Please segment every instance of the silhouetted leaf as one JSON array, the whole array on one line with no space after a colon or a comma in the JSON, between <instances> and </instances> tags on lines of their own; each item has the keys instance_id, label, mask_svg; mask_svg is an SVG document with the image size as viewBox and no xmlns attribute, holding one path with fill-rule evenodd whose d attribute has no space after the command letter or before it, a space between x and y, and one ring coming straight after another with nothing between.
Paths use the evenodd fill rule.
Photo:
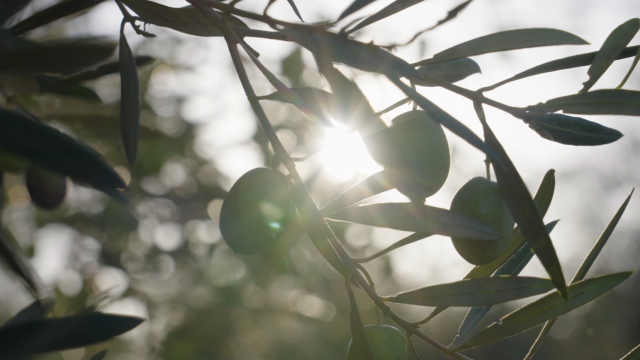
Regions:
<instances>
[{"instance_id":1,"label":"silhouetted leaf","mask_svg":"<svg viewBox=\"0 0 640 360\"><path fill-rule=\"evenodd\" d=\"M489 127L481 104L476 102L474 106L484 129L485 140L499 155L505 167L493 166L498 182L498 186L505 201L524 238L530 245L550 276L559 292L566 297L566 284L555 249L542 220L542 216L537 206L534 202L524 182L504 149Z\"/></svg>"},{"instance_id":2,"label":"silhouetted leaf","mask_svg":"<svg viewBox=\"0 0 640 360\"><path fill-rule=\"evenodd\" d=\"M39 91L43 93L55 93L61 95L72 96L82 98L91 101L101 102L100 98L93 89L87 87L77 83L66 82L63 78L55 76L41 75L33 75L32 78L36 81Z\"/></svg>"},{"instance_id":3,"label":"silhouetted leaf","mask_svg":"<svg viewBox=\"0 0 640 360\"><path fill-rule=\"evenodd\" d=\"M38 284L37 283L30 267L27 261L23 257L22 253L8 242L4 237L0 235L0 256L11 270L22 279L32 293L37 298L39 298ZM12 134L6 134L10 136Z\"/></svg>"},{"instance_id":4,"label":"silhouetted leaf","mask_svg":"<svg viewBox=\"0 0 640 360\"><path fill-rule=\"evenodd\" d=\"M335 117L334 110L334 102L335 102L333 94L320 89L309 87L304 87L300 88L289 88L293 96L288 96L284 93L279 91L273 93L265 96L257 97L261 100L269 100L286 102L292 104L301 103L300 99L304 99L305 102L313 103L318 110L322 112L323 117L313 116L312 120L318 121L321 125L329 127L334 127L334 124L328 119Z\"/></svg>"},{"instance_id":5,"label":"silhouetted leaf","mask_svg":"<svg viewBox=\"0 0 640 360\"><path fill-rule=\"evenodd\" d=\"M142 18L144 21L158 26L171 28L177 31L196 36L208 37L223 36L222 31L203 13L194 7L190 6L179 8L168 7L151 1L143 0L124 0L123 2ZM239 19L230 15L225 15L231 26L248 29L247 25Z\"/></svg>"},{"instance_id":6,"label":"silhouetted leaf","mask_svg":"<svg viewBox=\"0 0 640 360\"><path fill-rule=\"evenodd\" d=\"M63 318L50 318L7 326L0 328L0 353L9 358L18 358L33 354L81 347L105 341L116 336L127 332L141 324L144 320L139 318L98 313L87 313Z\"/></svg>"},{"instance_id":7,"label":"silhouetted leaf","mask_svg":"<svg viewBox=\"0 0 640 360\"><path fill-rule=\"evenodd\" d=\"M359 23L351 29L347 31L348 34L352 33L361 29L376 22L386 18L406 9L425 0L396 0L376 13L368 17Z\"/></svg>"},{"instance_id":8,"label":"silhouetted leaf","mask_svg":"<svg viewBox=\"0 0 640 360\"><path fill-rule=\"evenodd\" d=\"M6 50L0 60L0 72L16 74L47 73L59 73L66 74L76 72L99 62L109 57L115 48L115 44L109 42L87 39L80 40L63 40L48 44L36 43L32 43L32 46Z\"/></svg>"},{"instance_id":9,"label":"silhouetted leaf","mask_svg":"<svg viewBox=\"0 0 640 360\"><path fill-rule=\"evenodd\" d=\"M82 11L90 8L104 1L105 0L65 0L38 12L34 14L14 25L9 29L16 35L20 35L37 28L62 18Z\"/></svg>"},{"instance_id":10,"label":"silhouetted leaf","mask_svg":"<svg viewBox=\"0 0 640 360\"><path fill-rule=\"evenodd\" d=\"M430 233L455 237L461 237L483 241L497 240L502 236L492 228L476 219L462 215L443 209L415 203L383 203L381 204L357 205L328 214L327 218L335 220L358 223L366 225L391 228L399 230L426 233Z\"/></svg>"},{"instance_id":11,"label":"silhouetted leaf","mask_svg":"<svg viewBox=\"0 0 640 360\"><path fill-rule=\"evenodd\" d=\"M640 47L639 47L631 66L628 71L627 73L621 82L616 88L617 89L621 89L624 85L632 73L640 59ZM628 48L625 48L621 54L625 52ZM621 58L619 54L618 59Z\"/></svg>"},{"instance_id":12,"label":"silhouetted leaf","mask_svg":"<svg viewBox=\"0 0 640 360\"><path fill-rule=\"evenodd\" d=\"M588 53L572 56L551 61L539 65L517 74L512 77L485 88L478 89L480 91L490 91L498 87L511 82L532 76L562 70L591 65L597 53L596 51ZM640 49L640 46L626 47L618 56L617 60L623 59L635 56Z\"/></svg>"},{"instance_id":13,"label":"silhouetted leaf","mask_svg":"<svg viewBox=\"0 0 640 360\"><path fill-rule=\"evenodd\" d=\"M636 360L640 359L640 345L639 345L636 347L623 357L621 360Z\"/></svg>"},{"instance_id":14,"label":"silhouetted leaf","mask_svg":"<svg viewBox=\"0 0 640 360\"><path fill-rule=\"evenodd\" d=\"M53 308L55 304L55 300L51 299L46 299L42 300L36 300L26 307L21 310L14 316L3 325L2 326L4 327L16 325L22 323L34 321L44 319Z\"/></svg>"},{"instance_id":15,"label":"silhouetted leaf","mask_svg":"<svg viewBox=\"0 0 640 360\"><path fill-rule=\"evenodd\" d=\"M93 80L103 76L120 72L120 62L116 61L105 64L99 66L95 69L84 71L80 73L74 74L62 79L63 83L72 83L84 81ZM149 56L135 56L135 62L138 67L144 66L154 61L155 59Z\"/></svg>"},{"instance_id":16,"label":"silhouetted leaf","mask_svg":"<svg viewBox=\"0 0 640 360\"><path fill-rule=\"evenodd\" d=\"M476 62L469 58L464 58L455 60L422 66L417 70L422 74L432 76L450 83L454 83L464 79L467 77L476 73L481 73L480 67ZM412 81L417 85L422 86L433 87L437 85L420 78L413 78Z\"/></svg>"},{"instance_id":17,"label":"silhouetted leaf","mask_svg":"<svg viewBox=\"0 0 640 360\"><path fill-rule=\"evenodd\" d=\"M350 322L352 337L351 347L354 355L354 359L361 360L377 360L368 341L360 315L356 300L352 290L351 285L347 282L347 291L350 303Z\"/></svg>"},{"instance_id":18,"label":"silhouetted leaf","mask_svg":"<svg viewBox=\"0 0 640 360\"><path fill-rule=\"evenodd\" d=\"M456 282L431 286L411 291L400 293L394 296L384 297L385 301L397 303L426 306L437 306L460 307L492 305L541 294L553 289L553 285L550 280L530 277L499 276L479 279L467 279Z\"/></svg>"},{"instance_id":19,"label":"silhouetted leaf","mask_svg":"<svg viewBox=\"0 0 640 360\"><path fill-rule=\"evenodd\" d=\"M106 349L97 353L89 359L92 360L102 360L104 359L106 355L108 350Z\"/></svg>"},{"instance_id":20,"label":"silhouetted leaf","mask_svg":"<svg viewBox=\"0 0 640 360\"><path fill-rule=\"evenodd\" d=\"M557 317L594 300L617 286L631 276L632 272L621 272L580 281L567 288L568 296L565 300L558 292L551 293L534 302L527 305L501 318L499 322L494 323L471 338L467 342L456 348L456 350L462 350L484 345L516 335L530 328Z\"/></svg>"},{"instance_id":21,"label":"silhouetted leaf","mask_svg":"<svg viewBox=\"0 0 640 360\"><path fill-rule=\"evenodd\" d=\"M298 9L294 1L295 0L287 0L290 5L298 18L300 19L300 21L304 22Z\"/></svg>"},{"instance_id":22,"label":"silhouetted leaf","mask_svg":"<svg viewBox=\"0 0 640 360\"><path fill-rule=\"evenodd\" d=\"M380 193L390 190L394 188L394 184L392 183L388 173L383 170L364 179L348 189L326 205L322 210L323 214L327 215L335 211L340 210Z\"/></svg>"},{"instance_id":23,"label":"silhouetted leaf","mask_svg":"<svg viewBox=\"0 0 640 360\"><path fill-rule=\"evenodd\" d=\"M512 50L546 46L563 45L583 45L588 43L582 39L572 34L561 30L542 28L530 28L505 31L487 35L474 39L468 41L438 53L431 58L412 64L417 66L446 61L467 57L489 53Z\"/></svg>"},{"instance_id":24,"label":"silhouetted leaf","mask_svg":"<svg viewBox=\"0 0 640 360\"><path fill-rule=\"evenodd\" d=\"M0 25L2 25L10 18L15 14L21 10L28 4L29 4L30 0L0 0Z\"/></svg>"},{"instance_id":25,"label":"silhouetted leaf","mask_svg":"<svg viewBox=\"0 0 640 360\"><path fill-rule=\"evenodd\" d=\"M543 138L556 142L569 145L586 146L591 146L608 144L616 141L623 136L619 131L585 119L561 114L544 114L533 119L529 125L535 131Z\"/></svg>"},{"instance_id":26,"label":"silhouetted leaf","mask_svg":"<svg viewBox=\"0 0 640 360\"><path fill-rule=\"evenodd\" d=\"M587 92L607 70L610 66L619 56L640 29L640 19L636 18L627 21L619 26L611 32L596 55L588 71L589 78L584 84L581 93Z\"/></svg>"},{"instance_id":27,"label":"silhouetted leaf","mask_svg":"<svg viewBox=\"0 0 640 360\"><path fill-rule=\"evenodd\" d=\"M99 190L105 190L117 188L125 188L126 184L120 177L95 151L56 129L30 119L20 114L0 109L0 148L25 158L39 165L68 176L75 180L86 183Z\"/></svg>"},{"instance_id":28,"label":"silhouetted leaf","mask_svg":"<svg viewBox=\"0 0 640 360\"><path fill-rule=\"evenodd\" d=\"M370 256L363 258L357 259L353 259L357 262L362 263L370 261L383 255L396 249L401 247L415 242L424 239L433 235L428 233L414 233L409 235L402 239L397 241L391 245L384 249Z\"/></svg>"},{"instance_id":29,"label":"silhouetted leaf","mask_svg":"<svg viewBox=\"0 0 640 360\"><path fill-rule=\"evenodd\" d=\"M321 30L313 30L286 28L283 31L289 39L298 43L315 54L333 62L341 63L365 71L383 73L396 73L404 77L420 77L419 73L410 65L402 59L386 51L375 45L360 42L352 40L345 36Z\"/></svg>"},{"instance_id":30,"label":"silhouetted leaf","mask_svg":"<svg viewBox=\"0 0 640 360\"><path fill-rule=\"evenodd\" d=\"M140 127L140 109L141 105L140 92L140 88L136 63L131 50L127 42L125 35L121 31L119 53L121 85L121 100L120 104L121 126L121 134L126 155L130 166L134 166L136 162L137 157Z\"/></svg>"},{"instance_id":31,"label":"silhouetted leaf","mask_svg":"<svg viewBox=\"0 0 640 360\"><path fill-rule=\"evenodd\" d=\"M341 20L346 17L352 14L368 5L372 3L377 0L354 0L354 2L346 9L343 12L339 17L338 20Z\"/></svg>"},{"instance_id":32,"label":"silhouetted leaf","mask_svg":"<svg viewBox=\"0 0 640 360\"><path fill-rule=\"evenodd\" d=\"M580 114L615 115L623 115L640 116L640 92L628 90L598 90L594 91L561 97L549 100L547 102L527 107L529 111L538 111L553 112L561 110L565 113Z\"/></svg>"}]
</instances>

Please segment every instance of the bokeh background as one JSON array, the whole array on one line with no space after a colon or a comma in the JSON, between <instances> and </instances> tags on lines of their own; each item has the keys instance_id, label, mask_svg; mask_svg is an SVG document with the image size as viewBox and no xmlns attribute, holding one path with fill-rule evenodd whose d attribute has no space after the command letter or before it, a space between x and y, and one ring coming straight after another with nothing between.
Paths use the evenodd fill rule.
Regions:
<instances>
[{"instance_id":1,"label":"bokeh background","mask_svg":"<svg viewBox=\"0 0 640 360\"><path fill-rule=\"evenodd\" d=\"M142 137L138 165L129 169L118 138L119 75L107 76L89 84L100 96L103 104L89 104L49 95L30 99L28 107L47 122L78 138L102 153L129 183L130 205L121 205L98 192L74 184L63 207L48 213L31 206L21 175L5 174L5 206L1 219L7 234L25 250L44 287L58 300L53 315L71 314L93 305L106 312L140 316L148 319L142 326L106 344L37 357L52 360L82 360L104 348L110 349L107 359L137 360L230 359L344 359L349 338L348 305L342 278L318 255L298 223L292 226L273 250L251 257L234 255L221 238L217 221L225 193L245 171L269 164L273 154L245 97L222 39L194 37L150 25L147 29L159 37L146 40L127 29L126 34L136 55L151 55L159 60L139 71L143 87ZM587 118L620 130L625 136L614 144L596 147L571 147L546 141L508 114L486 107L489 122L515 163L533 193L547 170L556 169L556 194L545 221L561 219L552 236L567 279L571 278L586 254L632 188L640 184L637 153L640 149L640 126L634 118L619 116L591 116ZM614 27L640 14L640 2L632 0L518 0L476 0L453 21L421 36L412 46L396 48L395 53L412 63L456 44L489 33L518 28L551 27L569 31L587 40L591 45L542 48L476 56L482 71L458 83L471 89L487 86L547 60L597 50ZM637 275L604 297L559 319L535 358L539 359L619 359L640 341L640 280ZM298 166L318 204L323 205L352 184L381 169L368 155L358 136L316 126L291 105L264 101L263 105L287 150L300 157L329 142L330 147ZM473 267L459 257L447 237L433 236L366 264L381 295L459 279ZM355 33L357 39L383 44L404 43L418 31L432 26L462 1L429 0ZM542 75L512 83L486 95L512 106L526 106L578 91L587 77L587 67ZM291 86L315 86L328 89L309 53L290 43L249 38L247 42L262 54L261 60ZM640 200L633 198L619 225L588 276L639 268ZM31 37L98 36L117 39L121 16L114 2L105 2L81 16L32 32ZM455 191L470 178L484 175L483 155L447 131L453 160L450 175L442 191L427 200L427 204L448 208ZM354 257L372 254L406 235L394 230L335 223L335 228ZM339 66L344 73L355 78L377 111L404 97L384 77ZM521 359L539 332L532 330L514 338L467 352L475 359ZM422 93L479 134L481 129L469 101L439 88L420 88ZM3 270L0 274L0 317L6 319L33 300L17 280ZM307 22L335 19L350 4L350 0L295 1ZM422 328L447 345L451 341L467 309L450 309ZM613 88L620 82L633 59L617 61L594 88ZM249 61L245 62L258 94L275 91ZM522 301L494 307L482 324L486 325L526 302ZM418 321L432 309L409 306L394 306L405 318ZM296 21L287 1L280 0L270 10L271 16ZM366 323L376 322L372 305L362 293L357 293ZM447 358L425 343L416 342L423 359ZM238 7L260 13L267 0L244 0ZM402 195L392 190L368 201L406 201ZM535 257L523 275L547 276ZM35 0L16 20L55 2ZM345 21L380 9L392 1L380 0ZM639 89L640 72L636 71L624 88ZM384 116L386 122L411 107L404 106ZM165 5L177 7L188 4L181 0L162 0ZM251 27L266 28L262 25L246 20Z\"/></svg>"}]
</instances>

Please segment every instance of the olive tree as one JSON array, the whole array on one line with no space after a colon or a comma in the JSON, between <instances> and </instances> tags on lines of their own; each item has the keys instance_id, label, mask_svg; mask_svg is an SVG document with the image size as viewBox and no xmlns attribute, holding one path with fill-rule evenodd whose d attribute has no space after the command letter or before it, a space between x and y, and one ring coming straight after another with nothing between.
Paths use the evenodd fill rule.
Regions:
<instances>
[{"instance_id":1,"label":"olive tree","mask_svg":"<svg viewBox=\"0 0 640 360\"><path fill-rule=\"evenodd\" d=\"M119 44L93 39L28 40L24 35L47 24L91 8L102 1L68 0L44 9L0 31L3 106L0 110L0 167L4 172L26 172L26 187L33 203L44 210L56 208L64 201L67 177L126 204L126 181L97 151L44 123L28 110L28 96L52 92L91 101L98 96L82 82L119 72L121 81L120 140L129 165L133 169L138 157L142 105L138 69L152 59L133 55L123 30L130 25L139 36L153 37L144 24L167 27L192 36L223 37L247 98L272 151L271 168L256 168L241 176L226 195L220 214L220 231L227 246L240 255L253 255L271 248L290 227L301 224L320 255L342 276L350 306L351 341L344 354L350 359L409 359L410 353L419 358L413 342L424 341L452 358L469 359L462 351L500 341L544 323L544 327L525 359L531 359L558 317L599 298L632 276L630 271L586 278L589 270L612 233L632 196L626 199L568 284L549 235L558 221L544 222L555 188L554 170L549 170L533 196L486 120L484 107L493 107L519 119L544 139L571 146L601 146L620 140L621 132L575 115L640 115L640 94L623 88L640 57L639 46L628 46L640 28L640 18L621 23L607 38L599 50L546 62L495 84L474 91L453 84L481 71L472 57L489 53L547 46L587 44L585 40L564 30L533 28L497 32L457 44L428 58L411 64L389 51L413 43L420 35L456 18L473 0L466 1L451 9L445 18L405 43L383 46L356 40L356 31L408 9L421 1L397 0L377 12L347 23L356 12L363 13L373 0L355 0L335 21L306 24L294 1L288 1L300 22L288 22L267 15L273 0L263 9L243 10L230 3L208 0L187 0L192 5L177 9L146 0L115 0L122 14ZM318 125L359 134L373 159L383 168L319 208L296 166L324 149L299 158L289 155L262 106L263 100L290 103ZM0 352L10 359L98 343L135 328L143 319L89 312L66 317L46 317L52 304L40 300L42 293L16 245L1 238L0 253L8 267L21 278L37 300L0 328ZM461 258L476 266L460 281L424 287L392 295L379 294L365 264L398 248L434 235L449 236ZM513 107L485 95L500 86L532 76L586 66L589 78L580 92L526 107ZM310 53L331 91L310 87L289 87L259 60L260 54L244 40L249 37L296 43ZM440 191L448 176L452 160L444 128L486 155L486 176L471 179L452 197L450 210L426 205L425 200ZM370 257L356 258L349 254L334 227L340 221L412 232L409 236ZM406 96L384 110L375 111L356 82L335 67L335 63L381 75ZM462 96L472 103L483 131L481 137L419 92L420 87L438 87ZM443 344L419 328L450 307L470 308L450 346ZM616 60L633 57L633 64L616 89L590 90ZM493 305L534 296L544 295L481 330L476 328ZM414 323L394 313L393 303L436 307L428 317ZM244 65L250 60L277 91L259 97ZM363 292L375 306L378 324L364 325L354 292ZM362 203L369 198L395 188L410 201L398 203ZM549 278L518 276L534 255L541 262ZM5 23L29 1L2 1L0 22ZM414 109L395 117L388 125L381 116L409 103ZM242 19L262 23L272 30L251 29ZM104 64L118 46L119 62ZM623 359L639 358L638 347ZM383 315L396 325L381 325ZM104 351L93 358L102 359Z\"/></svg>"}]
</instances>

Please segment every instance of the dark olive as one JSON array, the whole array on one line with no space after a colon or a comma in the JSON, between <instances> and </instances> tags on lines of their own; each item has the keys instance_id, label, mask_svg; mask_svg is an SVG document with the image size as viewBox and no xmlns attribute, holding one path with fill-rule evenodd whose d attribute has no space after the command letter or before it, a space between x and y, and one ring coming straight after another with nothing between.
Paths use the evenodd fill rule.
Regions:
<instances>
[{"instance_id":1,"label":"dark olive","mask_svg":"<svg viewBox=\"0 0 640 360\"><path fill-rule=\"evenodd\" d=\"M30 167L26 174L26 185L32 201L36 205L46 210L51 210L56 208L61 205L66 195L67 187L67 180L65 176L49 170L43 167L34 165Z\"/></svg>"},{"instance_id":2,"label":"dark olive","mask_svg":"<svg viewBox=\"0 0 640 360\"><path fill-rule=\"evenodd\" d=\"M229 247L237 253L246 255L257 254L267 249L275 243L292 217L292 199L285 176L279 172L265 168L256 168L244 174L232 187L222 205L220 216L220 230L223 238Z\"/></svg>"},{"instance_id":3,"label":"dark olive","mask_svg":"<svg viewBox=\"0 0 640 360\"><path fill-rule=\"evenodd\" d=\"M481 177L475 177L462 186L454 196L451 206L451 211L478 219L494 229L503 235L500 240L484 241L452 237L453 244L459 254L467 261L472 264L481 265L491 262L505 250L512 237L515 222L499 190L497 183Z\"/></svg>"}]
</instances>

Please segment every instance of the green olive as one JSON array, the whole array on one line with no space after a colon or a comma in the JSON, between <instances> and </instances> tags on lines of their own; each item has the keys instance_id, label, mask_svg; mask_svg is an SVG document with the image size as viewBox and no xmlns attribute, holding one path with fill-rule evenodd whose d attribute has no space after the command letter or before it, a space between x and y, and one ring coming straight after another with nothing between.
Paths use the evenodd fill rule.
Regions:
<instances>
[{"instance_id":1,"label":"green olive","mask_svg":"<svg viewBox=\"0 0 640 360\"><path fill-rule=\"evenodd\" d=\"M61 205L66 195L67 187L67 180L65 176L49 170L43 167L34 165L26 172L26 185L32 201L36 205L46 210L51 210L56 208Z\"/></svg>"},{"instance_id":2,"label":"green olive","mask_svg":"<svg viewBox=\"0 0 640 360\"><path fill-rule=\"evenodd\" d=\"M481 177L477 177L470 180L458 190L453 199L451 206L451 211L478 219L502 234L502 239L491 241L482 241L452 237L453 244L459 254L467 261L472 264L481 265L491 262L505 250L512 237L515 222L499 190L497 183Z\"/></svg>"},{"instance_id":3,"label":"green olive","mask_svg":"<svg viewBox=\"0 0 640 360\"><path fill-rule=\"evenodd\" d=\"M441 125L430 117L426 112L417 110L407 112L396 117L392 122L392 126L371 134L363 139L373 159L382 165L386 171L390 173L397 189L412 200L424 201L424 199L436 193L444 184L448 176L450 165L450 157L447 139Z\"/></svg>"},{"instance_id":4,"label":"green olive","mask_svg":"<svg viewBox=\"0 0 640 360\"><path fill-rule=\"evenodd\" d=\"M244 174L232 187L222 205L220 216L220 230L223 238L229 247L237 253L245 255L257 254L267 249L275 243L292 217L292 199L285 176L279 172L265 168L256 168Z\"/></svg>"},{"instance_id":5,"label":"green olive","mask_svg":"<svg viewBox=\"0 0 640 360\"><path fill-rule=\"evenodd\" d=\"M402 332L393 326L383 325L369 325L364 327L367 338L377 360L408 360L408 351L407 342ZM351 347L351 341L348 350L348 360L355 360L355 354Z\"/></svg>"}]
</instances>

